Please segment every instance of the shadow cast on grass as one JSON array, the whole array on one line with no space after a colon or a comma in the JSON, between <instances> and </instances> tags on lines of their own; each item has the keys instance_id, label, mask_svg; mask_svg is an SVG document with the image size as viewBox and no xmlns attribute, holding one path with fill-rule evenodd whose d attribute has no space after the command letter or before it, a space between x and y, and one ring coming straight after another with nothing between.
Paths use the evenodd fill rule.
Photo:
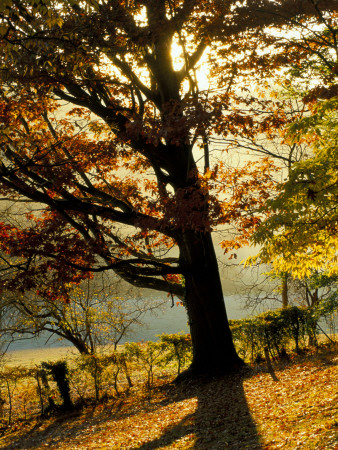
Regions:
<instances>
[{"instance_id":1,"label":"shadow cast on grass","mask_svg":"<svg viewBox=\"0 0 338 450\"><path fill-rule=\"evenodd\" d=\"M66 435L77 431L81 432L82 427L80 423L70 428L69 425L74 419L79 416L79 412L74 411L73 413L69 413L52 418L52 422L46 426L45 421L47 419L42 419L35 424L32 428L28 430L26 435L20 436L11 443L4 446L0 446L1 450L28 450L39 449L43 447L45 442L53 435L53 443L48 445L53 445L53 448L58 448L54 446L59 442L62 442L65 436Z\"/></svg>"},{"instance_id":2,"label":"shadow cast on grass","mask_svg":"<svg viewBox=\"0 0 338 450\"><path fill-rule=\"evenodd\" d=\"M161 448L165 446L176 448L180 448L179 444L175 442L183 438L182 447L204 450L228 449L237 450L247 448L251 450L263 449L258 433L247 404L243 384L244 378L238 375L219 378L212 381L184 385L180 386L176 401L180 401L192 397L197 397L198 403L196 411L192 414L187 415L184 419L172 426L167 427L163 434L152 441L133 448L132 450L148 450ZM187 447L183 447L184 438L188 438Z\"/></svg>"},{"instance_id":3,"label":"shadow cast on grass","mask_svg":"<svg viewBox=\"0 0 338 450\"><path fill-rule=\"evenodd\" d=\"M183 419L167 427L159 437L135 447L127 444L129 430L125 429L126 439L126 445L120 448L127 450L145 450L158 449L166 446L170 448L190 448L202 450L212 450L223 449L241 450L247 448L251 450L258 450L262 449L257 431L247 404L243 387L244 376L236 375L221 377L208 382L202 380L192 383L183 383L177 386L165 385L161 387L167 393L161 401L149 404L152 411L175 402L179 402L192 398L197 398L197 408L193 413L189 412ZM78 421L76 412L60 416L44 427L42 422L38 424L26 434L6 446L0 447L5 450L41 449L48 441L48 447L57 448L73 437L78 441L73 448L82 448L80 442L85 442L87 432L98 427L102 427L106 420L119 420L124 417L130 417L134 415L131 411L121 413L115 408L108 413L95 414L93 410L89 410L85 413L80 415Z\"/></svg>"}]
</instances>

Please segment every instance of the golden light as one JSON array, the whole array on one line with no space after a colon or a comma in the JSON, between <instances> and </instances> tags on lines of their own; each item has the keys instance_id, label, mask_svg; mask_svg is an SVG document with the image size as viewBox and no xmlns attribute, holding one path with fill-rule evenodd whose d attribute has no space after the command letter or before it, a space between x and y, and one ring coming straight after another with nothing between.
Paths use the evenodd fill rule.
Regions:
<instances>
[{"instance_id":1,"label":"golden light","mask_svg":"<svg viewBox=\"0 0 338 450\"><path fill-rule=\"evenodd\" d=\"M209 72L207 64L207 49L199 61L194 70L193 75L197 82L199 91L203 91L209 89ZM173 66L174 70L178 71L184 66L185 62L183 49L177 38L174 38L172 43L171 52L173 62ZM189 81L185 80L183 87L184 91L189 90Z\"/></svg>"}]
</instances>

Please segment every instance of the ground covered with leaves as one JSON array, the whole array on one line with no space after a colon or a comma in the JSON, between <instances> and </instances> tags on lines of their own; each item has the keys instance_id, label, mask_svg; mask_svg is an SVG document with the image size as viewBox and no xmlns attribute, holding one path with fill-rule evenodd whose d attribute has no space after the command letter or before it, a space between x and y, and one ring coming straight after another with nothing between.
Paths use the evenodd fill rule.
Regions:
<instances>
[{"instance_id":1,"label":"ground covered with leaves","mask_svg":"<svg viewBox=\"0 0 338 450\"><path fill-rule=\"evenodd\" d=\"M235 450L248 449L338 449L338 351L333 349L294 357L289 361L274 361L274 378L264 364L251 368L239 375L228 376L208 381L202 379L197 382L175 385L171 383L172 378L167 375L158 378L151 392L136 384L130 392L94 405L88 405L71 413L13 424L10 428L3 429L0 441L0 448L9 450L50 448L55 450L70 449L190 449L231 449Z\"/></svg>"}]
</instances>

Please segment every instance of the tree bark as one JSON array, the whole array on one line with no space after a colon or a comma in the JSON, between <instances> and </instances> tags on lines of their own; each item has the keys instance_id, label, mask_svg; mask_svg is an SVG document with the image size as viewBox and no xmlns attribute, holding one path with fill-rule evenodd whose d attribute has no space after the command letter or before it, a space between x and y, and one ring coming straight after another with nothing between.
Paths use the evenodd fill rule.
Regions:
<instances>
[{"instance_id":1,"label":"tree bark","mask_svg":"<svg viewBox=\"0 0 338 450\"><path fill-rule=\"evenodd\" d=\"M185 283L185 305L187 310L193 349L193 361L187 372L183 372L178 378L178 380L190 375L194 376L200 374L219 375L237 370L245 364L237 354L233 342L226 311L216 256L210 232L183 232L182 239L179 243L181 264L184 269Z\"/></svg>"},{"instance_id":2,"label":"tree bark","mask_svg":"<svg viewBox=\"0 0 338 450\"><path fill-rule=\"evenodd\" d=\"M288 273L286 272L285 271L282 275L282 308L285 309L289 306L288 295Z\"/></svg>"}]
</instances>

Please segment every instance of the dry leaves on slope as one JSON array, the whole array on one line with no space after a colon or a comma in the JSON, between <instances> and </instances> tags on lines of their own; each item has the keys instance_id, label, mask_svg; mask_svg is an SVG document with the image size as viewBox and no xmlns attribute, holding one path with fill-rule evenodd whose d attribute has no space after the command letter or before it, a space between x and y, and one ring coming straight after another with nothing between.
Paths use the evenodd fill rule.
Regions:
<instances>
[{"instance_id":1,"label":"dry leaves on slope","mask_svg":"<svg viewBox=\"0 0 338 450\"><path fill-rule=\"evenodd\" d=\"M275 362L275 368L279 381L274 383L269 373L256 370L243 377L229 376L206 383L185 384L178 387L165 383L169 380L158 382L151 399L139 388L131 394L98 406L86 409L77 415L54 418L29 431L25 438L20 434L3 439L1 448L6 449L48 448L58 450L112 449L131 450L170 449L233 450L246 449L254 450L297 449L336 450L338 446L338 418L337 357L331 353L324 361L314 358L279 367Z\"/></svg>"}]
</instances>

